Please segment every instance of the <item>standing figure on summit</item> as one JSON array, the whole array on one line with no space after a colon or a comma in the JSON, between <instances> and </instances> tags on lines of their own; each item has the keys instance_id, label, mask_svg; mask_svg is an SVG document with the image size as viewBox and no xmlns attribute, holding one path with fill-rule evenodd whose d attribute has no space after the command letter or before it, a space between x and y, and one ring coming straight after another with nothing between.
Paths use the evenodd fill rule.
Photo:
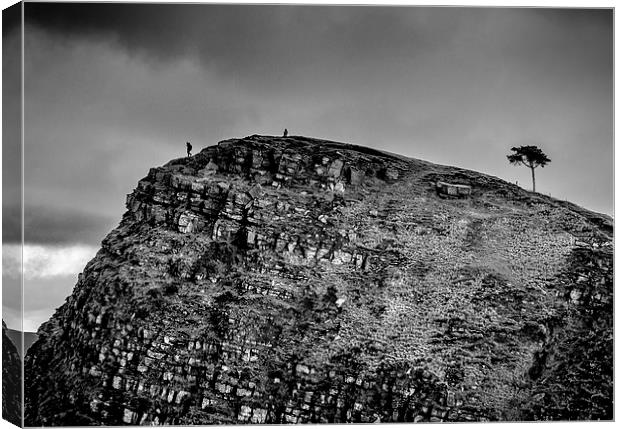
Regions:
<instances>
[{"instance_id":1,"label":"standing figure on summit","mask_svg":"<svg viewBox=\"0 0 620 429\"><path fill-rule=\"evenodd\" d=\"M283 135L283 137L287 137L288 135L288 130L285 128Z\"/></svg>"},{"instance_id":2,"label":"standing figure on summit","mask_svg":"<svg viewBox=\"0 0 620 429\"><path fill-rule=\"evenodd\" d=\"M192 156L191 155L192 146L190 142L186 142L187 154L188 157Z\"/></svg>"}]
</instances>

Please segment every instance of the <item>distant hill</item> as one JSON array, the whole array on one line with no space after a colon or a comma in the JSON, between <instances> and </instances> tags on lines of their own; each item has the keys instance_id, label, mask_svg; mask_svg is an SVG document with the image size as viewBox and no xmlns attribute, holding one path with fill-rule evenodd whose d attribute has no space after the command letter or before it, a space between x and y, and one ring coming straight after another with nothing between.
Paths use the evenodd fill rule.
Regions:
<instances>
[{"instance_id":1,"label":"distant hill","mask_svg":"<svg viewBox=\"0 0 620 429\"><path fill-rule=\"evenodd\" d=\"M20 357L14 344L7 334L7 327L2 319L2 418L16 425L21 427L22 417L21 403L22 367L23 360Z\"/></svg>"},{"instance_id":2,"label":"distant hill","mask_svg":"<svg viewBox=\"0 0 620 429\"><path fill-rule=\"evenodd\" d=\"M21 331L14 330L7 327L6 332L7 336L11 339L17 350L21 356ZM26 354L30 347L36 340L38 338L36 333L32 332L24 332L24 350Z\"/></svg>"},{"instance_id":3,"label":"distant hill","mask_svg":"<svg viewBox=\"0 0 620 429\"><path fill-rule=\"evenodd\" d=\"M352 145L298 136L254 136L222 142L150 170L126 200L127 210L117 228L108 234L96 256L86 265L70 297L42 327L25 360L26 425L66 425L296 423L446 422L537 420L609 420L613 418L613 219L524 189L495 177Z\"/></svg>"}]
</instances>

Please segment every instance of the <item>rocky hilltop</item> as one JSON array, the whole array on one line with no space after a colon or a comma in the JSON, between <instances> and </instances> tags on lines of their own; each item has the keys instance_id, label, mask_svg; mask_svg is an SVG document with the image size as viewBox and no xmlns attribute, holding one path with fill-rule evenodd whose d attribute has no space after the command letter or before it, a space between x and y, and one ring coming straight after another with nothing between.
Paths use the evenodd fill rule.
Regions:
<instances>
[{"instance_id":1,"label":"rocky hilltop","mask_svg":"<svg viewBox=\"0 0 620 429\"><path fill-rule=\"evenodd\" d=\"M228 140L150 171L127 198L127 210L119 226L103 240L101 249L80 276L72 294L41 329L26 358L26 421L28 425L268 423L613 419L612 304L613 226L610 218L523 189L487 175L398 156L363 147L303 137L254 136Z\"/></svg>"}]
</instances>

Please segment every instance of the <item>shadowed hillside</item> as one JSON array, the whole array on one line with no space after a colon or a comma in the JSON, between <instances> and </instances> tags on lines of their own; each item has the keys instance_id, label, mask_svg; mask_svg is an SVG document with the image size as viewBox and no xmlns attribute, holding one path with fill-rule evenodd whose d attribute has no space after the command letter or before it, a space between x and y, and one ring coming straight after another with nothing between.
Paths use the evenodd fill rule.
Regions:
<instances>
[{"instance_id":1,"label":"shadowed hillside","mask_svg":"<svg viewBox=\"0 0 620 429\"><path fill-rule=\"evenodd\" d=\"M255 136L225 141L151 170L127 199L127 211L118 227L104 239L99 253L84 269L69 299L41 329L26 358L26 424L31 425L268 423L613 419L612 386L613 224L611 219L476 172L421 161L358 146L302 137Z\"/></svg>"}]
</instances>

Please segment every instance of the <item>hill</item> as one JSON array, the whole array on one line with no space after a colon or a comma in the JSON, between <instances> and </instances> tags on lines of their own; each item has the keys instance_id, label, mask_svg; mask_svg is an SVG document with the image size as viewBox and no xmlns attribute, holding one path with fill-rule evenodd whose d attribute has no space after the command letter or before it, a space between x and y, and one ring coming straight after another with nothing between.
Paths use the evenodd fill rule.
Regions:
<instances>
[{"instance_id":1,"label":"hill","mask_svg":"<svg viewBox=\"0 0 620 429\"><path fill-rule=\"evenodd\" d=\"M22 361L16 347L7 334L7 329L6 324L2 320L2 351L3 355L2 360L2 418L20 427L22 422L22 411L21 406L22 400L21 395L22 373Z\"/></svg>"},{"instance_id":2,"label":"hill","mask_svg":"<svg viewBox=\"0 0 620 429\"><path fill-rule=\"evenodd\" d=\"M608 217L525 190L494 177L347 144L296 136L285 138L255 135L242 139L232 139L151 170L127 199L127 210L118 227L105 238L96 257L87 264L67 302L40 329L26 359L26 421L28 425L268 423L613 419L613 223Z\"/></svg>"},{"instance_id":3,"label":"hill","mask_svg":"<svg viewBox=\"0 0 620 429\"><path fill-rule=\"evenodd\" d=\"M12 342L15 346L17 351L21 357L21 345L22 333L23 332L7 328L6 331L6 335L10 338ZM24 349L26 353L30 346L36 341L37 337L36 333L24 331L23 333L24 343Z\"/></svg>"}]
</instances>

